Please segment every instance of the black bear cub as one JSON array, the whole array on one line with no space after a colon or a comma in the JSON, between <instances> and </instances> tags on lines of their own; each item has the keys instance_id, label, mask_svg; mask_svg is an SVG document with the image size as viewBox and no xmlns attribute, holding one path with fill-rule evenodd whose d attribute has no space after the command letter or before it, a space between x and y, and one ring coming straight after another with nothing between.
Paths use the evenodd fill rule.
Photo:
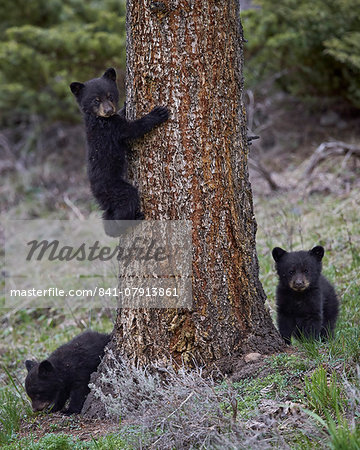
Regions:
<instances>
[{"instance_id":1,"label":"black bear cub","mask_svg":"<svg viewBox=\"0 0 360 450\"><path fill-rule=\"evenodd\" d=\"M324 248L318 245L309 251L288 252L276 246L271 252L276 263L276 268L279 278L276 295L278 327L281 335L287 344L291 344L291 336L317 339L321 337L326 338L333 334L338 314L338 300L334 288L326 278L321 274L322 266L322 259L324 255Z\"/></svg>"},{"instance_id":2,"label":"black bear cub","mask_svg":"<svg viewBox=\"0 0 360 450\"><path fill-rule=\"evenodd\" d=\"M99 204L100 208L104 211L103 215L105 230L108 234L113 235L111 227L115 225L105 222L109 220L142 220L144 216L140 209L140 203L137 189L126 181L127 175L127 167L126 154L129 148L127 140L141 137L152 130L156 126L168 119L169 113L166 107L157 106L149 113L140 119L132 121L126 120L124 108L117 114L119 95L116 82L116 71L112 68L108 68L102 77L89 80L85 83L75 82L71 83L70 88L76 99L84 116L88 151L88 174L92 192Z\"/></svg>"},{"instance_id":3,"label":"black bear cub","mask_svg":"<svg viewBox=\"0 0 360 450\"><path fill-rule=\"evenodd\" d=\"M32 402L33 411L41 411L51 407L51 411L54 412L62 410L67 400L70 399L68 408L62 412L68 415L75 413L80 413L85 399L89 392L88 384L90 379L90 375L96 370L104 353L104 349L110 339L110 335L97 333L92 331L87 331L79 335L69 342L61 346L56 350L45 360L39 363L28 359L25 364L28 372L25 382L26 391Z\"/></svg>"}]
</instances>

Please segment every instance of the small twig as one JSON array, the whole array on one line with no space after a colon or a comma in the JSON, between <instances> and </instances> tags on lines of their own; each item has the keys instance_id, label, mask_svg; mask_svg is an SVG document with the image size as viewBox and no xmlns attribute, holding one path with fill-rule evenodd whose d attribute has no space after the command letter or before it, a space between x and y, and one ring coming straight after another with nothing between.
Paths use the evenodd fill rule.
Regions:
<instances>
[{"instance_id":1,"label":"small twig","mask_svg":"<svg viewBox=\"0 0 360 450\"><path fill-rule=\"evenodd\" d=\"M25 169L23 164L20 162L18 160L14 155L14 153L11 148L8 140L5 136L5 135L0 133L0 150L2 149L6 156L6 160L3 156L1 156L2 162L0 166L0 172L6 171L7 170L11 170L15 169L20 172L24 172Z\"/></svg>"},{"instance_id":2,"label":"small twig","mask_svg":"<svg viewBox=\"0 0 360 450\"><path fill-rule=\"evenodd\" d=\"M238 412L238 400L236 398L232 398L230 402L233 412L232 416L232 420L235 421L236 421Z\"/></svg>"},{"instance_id":3,"label":"small twig","mask_svg":"<svg viewBox=\"0 0 360 450\"><path fill-rule=\"evenodd\" d=\"M247 136L247 139L248 145L251 145L253 140L256 140L260 138L260 136L256 135L252 135L254 136Z\"/></svg>"},{"instance_id":4,"label":"small twig","mask_svg":"<svg viewBox=\"0 0 360 450\"><path fill-rule=\"evenodd\" d=\"M194 391L192 391L187 397L179 406L178 408L177 408L170 414L160 422L157 426L159 426L163 424L166 421L173 415L182 408L183 405L194 395ZM155 446L162 438L164 436L160 436L155 442L151 444L150 448Z\"/></svg>"},{"instance_id":5,"label":"small twig","mask_svg":"<svg viewBox=\"0 0 360 450\"><path fill-rule=\"evenodd\" d=\"M159 425L160 425L170 418L173 415L179 410L180 410L183 405L194 395L194 392L191 392L185 400L180 404L178 408L177 407L174 411L161 421Z\"/></svg>"},{"instance_id":6,"label":"small twig","mask_svg":"<svg viewBox=\"0 0 360 450\"><path fill-rule=\"evenodd\" d=\"M64 201L66 205L70 207L70 208L78 218L80 220L84 220L84 216L76 205L71 201L67 195L66 193L64 196Z\"/></svg>"},{"instance_id":7,"label":"small twig","mask_svg":"<svg viewBox=\"0 0 360 450\"><path fill-rule=\"evenodd\" d=\"M0 134L0 148L2 148L4 152L7 156L9 158L14 159L14 156L12 152L7 138L2 134Z\"/></svg>"},{"instance_id":8,"label":"small twig","mask_svg":"<svg viewBox=\"0 0 360 450\"><path fill-rule=\"evenodd\" d=\"M266 169L265 168L259 160L253 160L255 159L249 157L248 159L248 163L250 167L251 167L263 176L266 181L267 181L270 187L273 191L279 190L279 186L277 184L273 179L270 172Z\"/></svg>"}]
</instances>

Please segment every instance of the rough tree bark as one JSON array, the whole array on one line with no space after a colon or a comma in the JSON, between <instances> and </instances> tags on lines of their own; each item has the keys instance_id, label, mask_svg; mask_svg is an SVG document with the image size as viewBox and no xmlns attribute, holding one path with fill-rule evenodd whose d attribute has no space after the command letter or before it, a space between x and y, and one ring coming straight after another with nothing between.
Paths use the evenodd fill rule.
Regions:
<instances>
[{"instance_id":1,"label":"rough tree bark","mask_svg":"<svg viewBox=\"0 0 360 450\"><path fill-rule=\"evenodd\" d=\"M171 113L171 119L135 145L131 176L139 187L146 219L166 220L173 219L188 219L192 220L193 258L193 310L165 309L120 310L115 324L113 346L119 356L140 364L159 362L168 363L170 356L176 361L191 365L193 358L209 367L225 358L250 352L268 353L280 350L283 344L264 305L265 295L258 277L258 263L255 246L256 224L253 211L252 194L248 177L245 109L242 100L243 81L242 32L239 15L239 2L235 0L218 1L214 0L169 0L158 2L147 0L128 0L127 25L127 113L131 119L142 115L156 105L167 105Z\"/></svg>"}]
</instances>

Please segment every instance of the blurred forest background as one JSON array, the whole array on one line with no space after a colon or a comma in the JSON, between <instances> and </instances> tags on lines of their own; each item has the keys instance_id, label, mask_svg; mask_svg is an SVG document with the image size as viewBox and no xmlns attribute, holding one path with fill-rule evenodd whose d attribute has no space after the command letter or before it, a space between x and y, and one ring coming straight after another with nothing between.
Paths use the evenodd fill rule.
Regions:
<instances>
[{"instance_id":1,"label":"blurred forest background","mask_svg":"<svg viewBox=\"0 0 360 450\"><path fill-rule=\"evenodd\" d=\"M44 213L37 210L37 200L41 201L54 211L70 210L79 216L84 201L86 210L93 206L85 180L84 143L80 114L68 86L71 81L82 81L98 76L110 65L118 70L121 95L124 99L125 53L125 19L126 9L124 0L50 0L3 0L0 5L0 174L4 181L10 181L0 190L1 212L10 211L23 199L34 200L33 207L22 213L33 218ZM245 80L250 134L258 134L262 137L252 145L250 165L255 177L260 176L261 189L276 190L281 182L276 182L276 173L302 161L324 140L346 140L350 143L357 139L359 122L360 90L360 16L354 13L359 6L359 0L343 0L336 2L325 0L282 0L276 6L269 0L241 2L241 16L247 40L245 47Z\"/></svg>"},{"instance_id":2,"label":"blurred forest background","mask_svg":"<svg viewBox=\"0 0 360 450\"><path fill-rule=\"evenodd\" d=\"M67 209L73 203L88 203L90 198L85 179L84 144L80 113L69 90L69 83L76 80L83 81L100 75L106 67L115 66L119 75L119 88L124 99L125 53L125 19L126 9L124 0L50 0L3 0L0 5L0 175L11 182L7 187L3 185L0 192L1 210L9 210L18 204L22 195L35 196L31 217L37 217L36 202L38 196L55 210ZM279 186L271 172L278 172L310 155L316 145L327 139L354 141L358 133L360 100L360 16L354 13L359 6L359 0L343 0L336 2L325 0L283 0L275 6L270 0L241 3L241 16L247 40L245 47L245 80L250 134L259 134L262 138L252 146L250 166L266 182L264 187L275 191ZM14 191L13 174L21 175L19 183Z\"/></svg>"}]
</instances>

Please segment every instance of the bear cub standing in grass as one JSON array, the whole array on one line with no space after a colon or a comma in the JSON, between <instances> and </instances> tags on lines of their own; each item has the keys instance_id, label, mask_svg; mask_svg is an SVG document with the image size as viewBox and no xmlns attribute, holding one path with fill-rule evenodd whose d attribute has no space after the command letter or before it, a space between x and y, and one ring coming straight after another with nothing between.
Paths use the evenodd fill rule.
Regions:
<instances>
[{"instance_id":1,"label":"bear cub standing in grass","mask_svg":"<svg viewBox=\"0 0 360 450\"><path fill-rule=\"evenodd\" d=\"M28 373L25 382L26 391L32 402L33 411L42 411L51 406L51 412L61 411L67 401L70 397L70 402L68 408L63 412L67 415L75 413L80 413L86 397L90 391L88 385L91 375L97 368L104 353L104 349L110 339L110 335L97 333L92 331L86 331L60 347L51 354L49 358L39 363L28 359L25 363Z\"/></svg>"},{"instance_id":2,"label":"bear cub standing in grass","mask_svg":"<svg viewBox=\"0 0 360 450\"><path fill-rule=\"evenodd\" d=\"M278 327L281 335L287 344L291 345L291 336L319 339L319 337L326 338L333 335L338 313L338 300L334 288L326 278L321 274L322 266L322 259L324 255L324 247L317 246L309 251L288 252L278 247L273 249L272 254L276 264L276 268L279 278L276 295Z\"/></svg>"},{"instance_id":3,"label":"bear cub standing in grass","mask_svg":"<svg viewBox=\"0 0 360 450\"><path fill-rule=\"evenodd\" d=\"M169 116L168 108L159 106L154 108L151 112L140 119L132 121L126 120L124 108L117 114L119 95L116 83L116 71L112 68L108 68L102 77L93 79L84 83L76 82L71 83L70 88L76 99L84 116L86 130L88 153L88 173L92 192L104 212L103 216L105 231L112 236L117 236L116 225L105 221L130 220L142 220L144 216L140 209L140 203L137 189L126 181L127 173L126 154L129 148L127 141L141 137L152 130L156 126L166 121Z\"/></svg>"}]
</instances>

